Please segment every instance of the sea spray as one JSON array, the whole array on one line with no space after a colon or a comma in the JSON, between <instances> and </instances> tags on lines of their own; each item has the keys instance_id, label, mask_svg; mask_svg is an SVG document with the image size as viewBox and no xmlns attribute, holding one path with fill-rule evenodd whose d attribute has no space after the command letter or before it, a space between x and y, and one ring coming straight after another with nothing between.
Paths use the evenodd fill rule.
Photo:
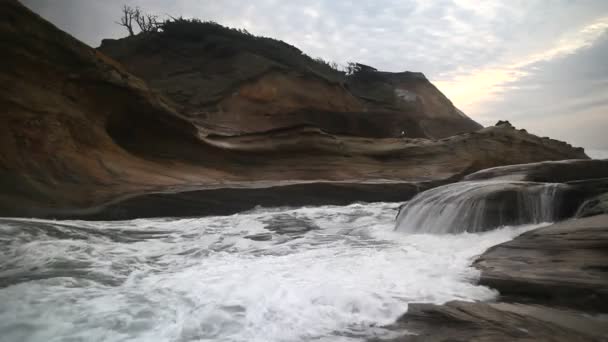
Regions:
<instances>
[{"instance_id":1,"label":"sea spray","mask_svg":"<svg viewBox=\"0 0 608 342\"><path fill-rule=\"evenodd\" d=\"M0 340L13 341L192 341L364 341L388 333L378 327L394 322L414 302L441 303L452 300L487 300L496 297L496 291L474 284L479 272L470 266L473 258L492 246L510 239L531 227L507 228L480 234L436 235L410 235L393 231L397 204L376 203L312 208L259 210L231 216L182 219L145 219L117 222L57 221L0 218ZM286 234L276 229L276 224L284 224L291 229ZM250 236L269 233L270 239L254 240ZM308 226L315 229L292 230L297 225Z\"/></svg>"}]
</instances>

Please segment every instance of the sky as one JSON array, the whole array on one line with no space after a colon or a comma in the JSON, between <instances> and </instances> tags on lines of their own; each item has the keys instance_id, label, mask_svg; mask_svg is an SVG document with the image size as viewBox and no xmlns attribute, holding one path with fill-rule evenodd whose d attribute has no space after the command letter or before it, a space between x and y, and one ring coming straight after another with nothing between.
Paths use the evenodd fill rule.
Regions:
<instances>
[{"instance_id":1,"label":"sky","mask_svg":"<svg viewBox=\"0 0 608 342\"><path fill-rule=\"evenodd\" d=\"M344 64L352 60L387 71L421 71L458 107L475 120L486 126L501 120L508 120L517 127L542 136L548 136L591 149L608 150L608 0L282 0L22 0L26 5L59 27L93 47L99 46L102 38L120 38L127 34L125 29L115 24L123 5L138 6L150 13L212 20L227 26L243 28L254 34L280 39L298 47L309 55Z\"/></svg>"}]
</instances>

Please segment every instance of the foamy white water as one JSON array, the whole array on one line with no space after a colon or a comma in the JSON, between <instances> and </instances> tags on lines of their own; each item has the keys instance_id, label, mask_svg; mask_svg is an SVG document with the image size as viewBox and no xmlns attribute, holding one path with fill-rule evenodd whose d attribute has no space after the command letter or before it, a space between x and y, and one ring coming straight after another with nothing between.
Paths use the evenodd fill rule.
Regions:
<instances>
[{"instance_id":1,"label":"foamy white water","mask_svg":"<svg viewBox=\"0 0 608 342\"><path fill-rule=\"evenodd\" d=\"M147 219L119 222L101 222L0 219L0 341L354 341L387 334L381 326L392 322L406 311L408 302L442 303L451 300L488 300L497 295L494 290L474 285L479 273L469 266L476 256L491 246L511 239L531 227L508 228L477 234L441 235L408 235L393 231L398 204L379 204L338 207L260 210L231 216L190 219Z\"/></svg>"},{"instance_id":2,"label":"foamy white water","mask_svg":"<svg viewBox=\"0 0 608 342\"><path fill-rule=\"evenodd\" d=\"M557 218L555 214L555 207L559 205L560 193L565 186L561 184L524 182L499 180L488 180L486 181L468 181L453 183L434 188L417 195L404 205L398 216L396 230L408 233L425 233L442 234L468 232L481 232L509 224L515 225L530 224L536 224L553 221Z\"/></svg>"}]
</instances>

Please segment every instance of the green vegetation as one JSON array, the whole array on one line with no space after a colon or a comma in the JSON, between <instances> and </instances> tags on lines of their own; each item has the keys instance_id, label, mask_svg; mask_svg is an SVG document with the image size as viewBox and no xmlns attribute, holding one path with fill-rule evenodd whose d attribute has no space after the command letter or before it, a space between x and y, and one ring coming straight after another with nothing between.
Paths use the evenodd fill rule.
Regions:
<instances>
[{"instance_id":1,"label":"green vegetation","mask_svg":"<svg viewBox=\"0 0 608 342\"><path fill-rule=\"evenodd\" d=\"M240 52L247 52L264 57L277 63L294 69L313 73L332 82L344 82L347 76L354 75L363 71L376 70L361 64L351 62L343 68L335 62L325 60L321 58L312 58L296 47L279 40L267 37L256 36L244 29L230 28L212 21L203 21L199 19L179 18L172 17L164 20L158 20L158 16L144 13L141 9L123 6L122 15L118 24L126 28L130 36L134 35L134 23L139 27L139 35L153 35L158 38L169 39L173 41L181 41L194 44L200 44L227 57Z\"/></svg>"},{"instance_id":2,"label":"green vegetation","mask_svg":"<svg viewBox=\"0 0 608 342\"><path fill-rule=\"evenodd\" d=\"M185 19L180 17L167 20L160 24L160 34L170 39L201 43L214 48L221 48L227 54L245 51L262 56L291 68L310 71L333 81L339 81L344 78L345 72L340 70L337 63L325 61L319 58L313 59L294 46L273 38L256 36L243 29L229 28L212 21L202 21L198 19Z\"/></svg>"}]
</instances>

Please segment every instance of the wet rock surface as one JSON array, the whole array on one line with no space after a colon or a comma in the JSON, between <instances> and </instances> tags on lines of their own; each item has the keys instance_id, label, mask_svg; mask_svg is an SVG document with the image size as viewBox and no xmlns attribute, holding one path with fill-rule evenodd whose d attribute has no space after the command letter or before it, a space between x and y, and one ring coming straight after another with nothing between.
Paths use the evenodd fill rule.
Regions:
<instances>
[{"instance_id":1,"label":"wet rock surface","mask_svg":"<svg viewBox=\"0 0 608 342\"><path fill-rule=\"evenodd\" d=\"M269 230L278 234L300 235L307 232L320 229L312 220L305 218L300 218L292 215L284 214L282 215L278 215L271 219L265 222L266 224L265 229Z\"/></svg>"},{"instance_id":2,"label":"wet rock surface","mask_svg":"<svg viewBox=\"0 0 608 342\"><path fill-rule=\"evenodd\" d=\"M450 184L419 194L401 208L399 217L397 230L412 232L451 233L467 231L472 232L482 231L506 225L516 225L546 222L558 222L568 218L592 216L604 213L606 209L605 197L608 192L608 160L565 160L565 161L533 163L492 168L476 172L465 177L462 181Z\"/></svg>"},{"instance_id":3,"label":"wet rock surface","mask_svg":"<svg viewBox=\"0 0 608 342\"><path fill-rule=\"evenodd\" d=\"M464 177L464 181L479 181L528 182L554 184L560 184L561 192L554 200L555 222L572 217L586 217L608 213L608 160L565 160L563 161L552 161L497 167L479 171Z\"/></svg>"},{"instance_id":4,"label":"wet rock surface","mask_svg":"<svg viewBox=\"0 0 608 342\"><path fill-rule=\"evenodd\" d=\"M603 193L603 194L593 197L587 200L579 209L577 213L577 217L586 217L598 215L603 214L608 214L608 193Z\"/></svg>"},{"instance_id":5,"label":"wet rock surface","mask_svg":"<svg viewBox=\"0 0 608 342\"><path fill-rule=\"evenodd\" d=\"M500 294L499 303L479 303L451 302L444 305L410 305L408 312L391 327L396 330L407 331L408 335L395 339L396 341L608 341L608 247L608 214L567 221L525 233L513 240L491 248L478 258L474 265L481 270L480 284L496 289Z\"/></svg>"},{"instance_id":6,"label":"wet rock surface","mask_svg":"<svg viewBox=\"0 0 608 342\"><path fill-rule=\"evenodd\" d=\"M416 196L402 207L398 216L396 230L411 233L450 234L466 232L476 233L490 230L505 226L513 226L551 222L571 217L574 213L565 209L564 200L571 191L568 186L561 184L552 184L529 182L501 181L491 181L479 181L457 182L429 190Z\"/></svg>"},{"instance_id":7,"label":"wet rock surface","mask_svg":"<svg viewBox=\"0 0 608 342\"><path fill-rule=\"evenodd\" d=\"M472 303L455 301L443 305L421 304L410 305L408 313L400 318L391 328L396 329L405 329L411 334L402 337L381 341L446 341L457 342L480 341L491 342L500 341L605 341L608 337L608 315L588 315L581 312L567 309L558 309L540 305L513 303Z\"/></svg>"},{"instance_id":8,"label":"wet rock surface","mask_svg":"<svg viewBox=\"0 0 608 342\"><path fill-rule=\"evenodd\" d=\"M473 181L478 180L500 179L519 181L561 183L580 180L600 179L608 177L608 160L565 160L563 161L552 161L495 167L479 171L465 177L465 180Z\"/></svg>"},{"instance_id":9,"label":"wet rock surface","mask_svg":"<svg viewBox=\"0 0 608 342\"><path fill-rule=\"evenodd\" d=\"M567 221L526 233L513 240L490 249L473 264L482 271L480 284L498 289L502 296L525 299L531 299L536 303L548 304L578 308L591 311L608 312L608 214L592 217Z\"/></svg>"},{"instance_id":10,"label":"wet rock surface","mask_svg":"<svg viewBox=\"0 0 608 342\"><path fill-rule=\"evenodd\" d=\"M256 234L244 236L244 238L249 239L255 241L269 241L273 238L271 233L258 233L260 234Z\"/></svg>"}]
</instances>

